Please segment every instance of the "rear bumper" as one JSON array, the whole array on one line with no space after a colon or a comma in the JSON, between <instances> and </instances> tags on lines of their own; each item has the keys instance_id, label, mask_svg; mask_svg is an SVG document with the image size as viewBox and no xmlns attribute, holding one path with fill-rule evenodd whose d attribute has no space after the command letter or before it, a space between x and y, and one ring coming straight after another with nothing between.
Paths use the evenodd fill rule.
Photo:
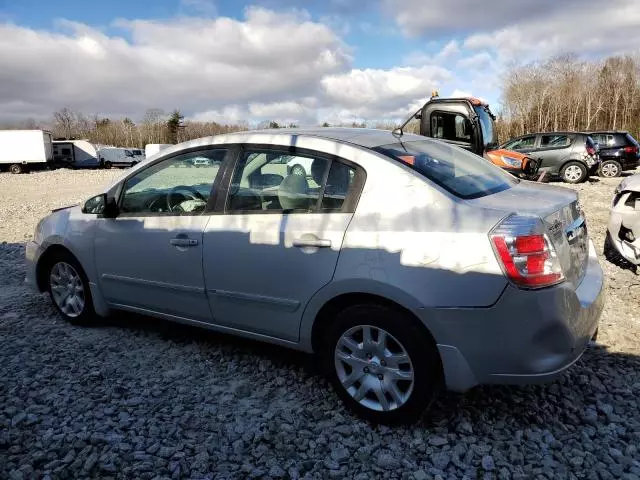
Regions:
<instances>
[{"instance_id":1,"label":"rear bumper","mask_svg":"<svg viewBox=\"0 0 640 480\"><path fill-rule=\"evenodd\" d=\"M591 241L588 264L584 278L577 288L567 282L557 286L535 291L527 291L509 286L494 306L482 309L451 309L438 311L436 321L430 323L440 351L447 386L450 390L463 391L479 384L520 384L541 383L554 380L579 359L598 328L598 321L604 306L604 276Z\"/></svg>"}]
</instances>

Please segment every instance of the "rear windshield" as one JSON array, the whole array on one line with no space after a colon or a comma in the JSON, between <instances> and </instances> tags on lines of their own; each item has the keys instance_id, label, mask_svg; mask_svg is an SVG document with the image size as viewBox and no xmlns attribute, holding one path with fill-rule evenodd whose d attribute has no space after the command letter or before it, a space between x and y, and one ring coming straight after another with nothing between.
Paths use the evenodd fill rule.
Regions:
<instances>
[{"instance_id":1,"label":"rear windshield","mask_svg":"<svg viewBox=\"0 0 640 480\"><path fill-rule=\"evenodd\" d=\"M626 132L626 137L629 143L633 146L640 147L640 145L631 134L627 133Z\"/></svg>"},{"instance_id":2,"label":"rear windshield","mask_svg":"<svg viewBox=\"0 0 640 480\"><path fill-rule=\"evenodd\" d=\"M518 180L483 158L458 147L443 142L433 141L409 141L386 145L375 148L378 152L404 163L438 185L460 198L467 199L478 198L508 189L517 184Z\"/></svg>"}]
</instances>

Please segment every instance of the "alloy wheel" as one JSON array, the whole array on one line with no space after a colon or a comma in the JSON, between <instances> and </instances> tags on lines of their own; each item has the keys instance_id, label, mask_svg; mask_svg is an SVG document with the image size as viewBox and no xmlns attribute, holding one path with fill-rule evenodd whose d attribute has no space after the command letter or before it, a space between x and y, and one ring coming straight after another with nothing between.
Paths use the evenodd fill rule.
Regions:
<instances>
[{"instance_id":1,"label":"alloy wheel","mask_svg":"<svg viewBox=\"0 0 640 480\"><path fill-rule=\"evenodd\" d=\"M80 276L73 266L65 262L58 262L52 267L49 280L53 299L60 310L67 316L71 318L75 318L82 314L85 306L85 293L83 283Z\"/></svg>"},{"instance_id":2,"label":"alloy wheel","mask_svg":"<svg viewBox=\"0 0 640 480\"><path fill-rule=\"evenodd\" d=\"M601 171L602 175L609 178L617 176L619 172L618 167L616 164L612 163L607 163L603 165L602 164Z\"/></svg>"},{"instance_id":3,"label":"alloy wheel","mask_svg":"<svg viewBox=\"0 0 640 480\"><path fill-rule=\"evenodd\" d=\"M361 405L374 411L388 411L397 409L406 403L411 395L414 387L414 369L406 349L397 339L384 329L368 325L360 325L349 329L338 340L334 355L334 364L339 381L351 397Z\"/></svg>"},{"instance_id":4,"label":"alloy wheel","mask_svg":"<svg viewBox=\"0 0 640 480\"><path fill-rule=\"evenodd\" d=\"M583 173L581 168L579 166L575 165L569 165L565 170L565 175L564 173L565 178L569 181L574 182L578 181L582 176Z\"/></svg>"}]
</instances>

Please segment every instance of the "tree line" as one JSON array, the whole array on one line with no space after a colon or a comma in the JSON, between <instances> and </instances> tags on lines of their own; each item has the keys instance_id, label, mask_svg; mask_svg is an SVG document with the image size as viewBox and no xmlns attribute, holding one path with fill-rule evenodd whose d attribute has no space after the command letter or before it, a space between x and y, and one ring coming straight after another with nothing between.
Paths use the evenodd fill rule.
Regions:
<instances>
[{"instance_id":1,"label":"tree line","mask_svg":"<svg viewBox=\"0 0 640 480\"><path fill-rule=\"evenodd\" d=\"M638 139L640 134L640 58L630 56L615 56L597 61L580 60L573 56L561 56L549 60L511 68L505 76L502 93L502 107L499 112L498 131L501 141L524 133L552 131L627 130Z\"/></svg>"}]
</instances>

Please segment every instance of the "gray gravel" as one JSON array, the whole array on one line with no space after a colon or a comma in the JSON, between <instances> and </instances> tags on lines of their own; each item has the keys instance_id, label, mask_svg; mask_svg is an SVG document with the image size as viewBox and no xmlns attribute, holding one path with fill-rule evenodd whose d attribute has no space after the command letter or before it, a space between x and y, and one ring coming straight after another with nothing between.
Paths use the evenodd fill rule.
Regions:
<instances>
[{"instance_id":1,"label":"gray gravel","mask_svg":"<svg viewBox=\"0 0 640 480\"><path fill-rule=\"evenodd\" d=\"M23 244L40 216L55 207L89 196L100 184L110 181L115 173L59 171L20 176L0 175L0 242L0 302L0 478L319 478L388 479L479 478L640 478L640 364L637 347L639 298L632 285L638 277L613 265L604 265L610 283L623 282L625 288L608 288L608 302L602 324L602 345L592 349L560 380L547 386L478 388L463 396L447 395L433 409L430 417L415 426L399 428L372 427L346 412L326 382L314 371L308 358L294 352L146 318L122 314L94 328L73 327L58 319L47 297L31 293L24 288ZM580 186L592 234L602 248L603 214L616 181Z\"/></svg>"}]
</instances>

